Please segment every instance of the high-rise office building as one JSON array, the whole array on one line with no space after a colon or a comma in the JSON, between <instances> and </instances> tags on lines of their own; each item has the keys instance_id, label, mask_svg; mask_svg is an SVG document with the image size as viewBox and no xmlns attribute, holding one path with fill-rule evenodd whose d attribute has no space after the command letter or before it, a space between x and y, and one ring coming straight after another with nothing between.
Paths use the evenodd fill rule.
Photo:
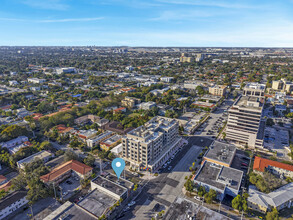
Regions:
<instances>
[{"instance_id":1,"label":"high-rise office building","mask_svg":"<svg viewBox=\"0 0 293 220\"><path fill-rule=\"evenodd\" d=\"M262 95L264 94L265 86L261 84L248 84L244 89L244 95L239 97L235 102L228 112L229 112L228 121L226 129L226 139L242 144L250 148L263 148L263 138L264 132L265 122L262 118L263 106L263 99Z\"/></svg>"}]
</instances>

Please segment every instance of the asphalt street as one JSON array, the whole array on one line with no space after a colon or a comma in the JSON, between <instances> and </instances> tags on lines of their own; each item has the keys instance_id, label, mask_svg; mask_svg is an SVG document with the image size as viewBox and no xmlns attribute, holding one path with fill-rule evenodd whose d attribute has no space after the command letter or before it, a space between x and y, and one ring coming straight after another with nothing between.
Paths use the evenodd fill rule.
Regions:
<instances>
[{"instance_id":1,"label":"asphalt street","mask_svg":"<svg viewBox=\"0 0 293 220\"><path fill-rule=\"evenodd\" d=\"M157 178L150 180L145 184L144 188L141 193L136 199L136 206L132 207L128 212L124 213L124 215L121 219L149 219L155 216L157 212L153 210L157 202L160 206L160 209L168 209L178 196L183 196L182 192L182 188L185 182L185 176L190 176L189 168L195 160L202 150L203 147L208 146L212 143L212 140L203 137L187 137L190 143L186 145L183 150L180 151L174 159L169 165L174 168L168 172L167 167Z\"/></svg>"}]
</instances>

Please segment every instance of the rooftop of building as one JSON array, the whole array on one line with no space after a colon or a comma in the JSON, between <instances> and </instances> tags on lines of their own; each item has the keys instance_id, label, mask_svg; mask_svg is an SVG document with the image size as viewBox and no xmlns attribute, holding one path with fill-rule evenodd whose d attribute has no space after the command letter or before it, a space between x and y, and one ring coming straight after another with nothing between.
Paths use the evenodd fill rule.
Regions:
<instances>
[{"instance_id":1,"label":"rooftop of building","mask_svg":"<svg viewBox=\"0 0 293 220\"><path fill-rule=\"evenodd\" d=\"M15 191L9 194L0 200L0 210L2 210L10 206L10 205L23 198L27 195L27 191L23 190L17 190L19 191Z\"/></svg>"},{"instance_id":2,"label":"rooftop of building","mask_svg":"<svg viewBox=\"0 0 293 220\"><path fill-rule=\"evenodd\" d=\"M263 106L263 105L258 97L248 96L240 96L235 102L233 105L234 106L238 106L242 108L253 109L257 110L261 110ZM232 108L233 110L233 107Z\"/></svg>"},{"instance_id":3,"label":"rooftop of building","mask_svg":"<svg viewBox=\"0 0 293 220\"><path fill-rule=\"evenodd\" d=\"M252 83L247 83L244 88L244 89L248 89L263 90L264 91L266 86L264 85L266 84Z\"/></svg>"},{"instance_id":4,"label":"rooftop of building","mask_svg":"<svg viewBox=\"0 0 293 220\"><path fill-rule=\"evenodd\" d=\"M132 130L134 129L132 128L124 128L122 124L120 122L114 121L112 121L102 127L105 131L106 130L112 131L119 134L123 134L123 135L131 131Z\"/></svg>"},{"instance_id":5,"label":"rooftop of building","mask_svg":"<svg viewBox=\"0 0 293 220\"><path fill-rule=\"evenodd\" d=\"M119 196L121 196L128 189L110 180L105 177L99 176L96 177L96 178L92 180L92 182L106 189Z\"/></svg>"},{"instance_id":6,"label":"rooftop of building","mask_svg":"<svg viewBox=\"0 0 293 220\"><path fill-rule=\"evenodd\" d=\"M134 184L131 182L125 179L121 176L119 179L119 182L117 176L110 173L102 173L104 174L100 175L108 180L118 184L122 186L131 189Z\"/></svg>"},{"instance_id":7,"label":"rooftop of building","mask_svg":"<svg viewBox=\"0 0 293 220\"><path fill-rule=\"evenodd\" d=\"M210 87L212 88L223 89L227 87L224 85L214 85Z\"/></svg>"},{"instance_id":8,"label":"rooftop of building","mask_svg":"<svg viewBox=\"0 0 293 220\"><path fill-rule=\"evenodd\" d=\"M266 194L259 191L255 188L253 186L249 187L249 196L248 201L258 204L264 207L268 207L272 206L273 207L277 207L293 199L293 183L289 183L270 193Z\"/></svg>"},{"instance_id":9,"label":"rooftop of building","mask_svg":"<svg viewBox=\"0 0 293 220\"><path fill-rule=\"evenodd\" d=\"M186 215L194 216L196 220L197 219L206 220L228 220L232 219L228 217L223 215L216 211L214 211L206 207L200 205L196 203L190 201L184 198L178 197L174 202L172 205L172 208L167 211L164 217L164 219L169 220L175 220L173 219L183 220L188 219Z\"/></svg>"},{"instance_id":10,"label":"rooftop of building","mask_svg":"<svg viewBox=\"0 0 293 220\"><path fill-rule=\"evenodd\" d=\"M93 220L97 220L98 218L86 210L76 204L75 204L68 201L65 203L47 216L47 217L44 218L44 220L57 220L61 219L66 220L70 219L71 220L78 220L82 219Z\"/></svg>"},{"instance_id":11,"label":"rooftop of building","mask_svg":"<svg viewBox=\"0 0 293 220\"><path fill-rule=\"evenodd\" d=\"M214 141L212 145L210 146L205 155L204 158L210 159L224 163L229 165L231 164L234 157L236 151L236 147L233 145L228 144L217 141Z\"/></svg>"},{"instance_id":12,"label":"rooftop of building","mask_svg":"<svg viewBox=\"0 0 293 220\"><path fill-rule=\"evenodd\" d=\"M90 193L82 200L78 203L78 205L90 212L96 216L100 217L101 216L111 207L117 202L117 200L110 196L96 189Z\"/></svg>"},{"instance_id":13,"label":"rooftop of building","mask_svg":"<svg viewBox=\"0 0 293 220\"><path fill-rule=\"evenodd\" d=\"M161 130L167 130L173 126L177 123L179 123L174 119L169 118L165 117L157 116L155 117L143 125L135 129L128 133L130 135L132 135L140 138L144 138L146 143L157 138L161 135Z\"/></svg>"},{"instance_id":14,"label":"rooftop of building","mask_svg":"<svg viewBox=\"0 0 293 220\"><path fill-rule=\"evenodd\" d=\"M52 155L53 154L48 151L43 150L43 151L38 152L30 156L18 161L17 163L20 164L26 163L30 163L32 161L36 158L41 159L48 157Z\"/></svg>"},{"instance_id":15,"label":"rooftop of building","mask_svg":"<svg viewBox=\"0 0 293 220\"><path fill-rule=\"evenodd\" d=\"M115 134L111 131L106 131L94 137L89 139L89 140L96 141L100 140L104 138L113 134Z\"/></svg>"},{"instance_id":16,"label":"rooftop of building","mask_svg":"<svg viewBox=\"0 0 293 220\"><path fill-rule=\"evenodd\" d=\"M280 162L267 159L256 156L254 160L253 169L254 170L261 171L259 172L264 172L267 167L268 169L268 166L276 167L293 172L293 166L288 164L282 163Z\"/></svg>"},{"instance_id":17,"label":"rooftop of building","mask_svg":"<svg viewBox=\"0 0 293 220\"><path fill-rule=\"evenodd\" d=\"M121 140L122 136L115 134L117 135L114 135L108 138L101 142L103 143L100 144L105 144L109 146L115 143L120 140Z\"/></svg>"},{"instance_id":18,"label":"rooftop of building","mask_svg":"<svg viewBox=\"0 0 293 220\"><path fill-rule=\"evenodd\" d=\"M223 166L206 161L205 161L195 177L194 180L214 187L222 191L226 188L226 186L235 190L239 190L241 183L243 172L239 170L232 168Z\"/></svg>"}]
</instances>

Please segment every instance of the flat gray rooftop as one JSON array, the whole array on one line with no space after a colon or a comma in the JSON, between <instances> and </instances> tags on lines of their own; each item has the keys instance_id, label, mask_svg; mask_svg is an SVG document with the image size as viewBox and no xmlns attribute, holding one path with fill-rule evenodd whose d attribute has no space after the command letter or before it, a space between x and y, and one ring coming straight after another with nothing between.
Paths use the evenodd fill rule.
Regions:
<instances>
[{"instance_id":1,"label":"flat gray rooftop","mask_svg":"<svg viewBox=\"0 0 293 220\"><path fill-rule=\"evenodd\" d=\"M238 190L239 190L241 183L243 172L239 170L237 170L233 168L223 166L211 163L206 161L195 178L194 180L214 187L222 191L224 190L226 186L233 189Z\"/></svg>"},{"instance_id":2,"label":"flat gray rooftop","mask_svg":"<svg viewBox=\"0 0 293 220\"><path fill-rule=\"evenodd\" d=\"M228 144L217 141L215 141L209 148L206 153L204 157L207 158L225 163L229 165L230 165L232 161L236 151L236 147L233 145Z\"/></svg>"},{"instance_id":3,"label":"flat gray rooftop","mask_svg":"<svg viewBox=\"0 0 293 220\"><path fill-rule=\"evenodd\" d=\"M62 215L63 218L61 219L66 220L78 220L83 219L90 220L94 220L98 219L92 216L92 215L85 211L75 205L74 205L67 211ZM56 218L54 219L58 219L60 218Z\"/></svg>"},{"instance_id":4,"label":"flat gray rooftop","mask_svg":"<svg viewBox=\"0 0 293 220\"><path fill-rule=\"evenodd\" d=\"M99 217L99 216L103 215L104 211L114 205L115 201L116 202L118 201L116 200L100 191L99 191L96 189L89 194L81 201L77 204L82 207L88 211Z\"/></svg>"},{"instance_id":5,"label":"flat gray rooftop","mask_svg":"<svg viewBox=\"0 0 293 220\"><path fill-rule=\"evenodd\" d=\"M213 164L209 162L205 162L205 163L199 172L200 173L196 176L194 180L208 185L213 186L223 191L225 189L225 185L216 181L219 174L221 170L222 166L218 165L217 164L217 168L214 166L210 166Z\"/></svg>"},{"instance_id":6,"label":"flat gray rooftop","mask_svg":"<svg viewBox=\"0 0 293 220\"><path fill-rule=\"evenodd\" d=\"M121 177L119 178L119 182L117 176L110 173L109 173L105 175L100 175L103 177L122 186L131 189L134 184L131 182Z\"/></svg>"},{"instance_id":7,"label":"flat gray rooftop","mask_svg":"<svg viewBox=\"0 0 293 220\"><path fill-rule=\"evenodd\" d=\"M92 181L92 182L112 192L119 196L123 194L123 193L128 189L124 187L119 185L118 184L111 181L106 178L99 176L98 176L93 180Z\"/></svg>"},{"instance_id":8,"label":"flat gray rooftop","mask_svg":"<svg viewBox=\"0 0 293 220\"><path fill-rule=\"evenodd\" d=\"M249 96L242 96L233 104L237 106L246 108L251 109L261 110L263 105L260 101L261 100L257 97Z\"/></svg>"}]
</instances>

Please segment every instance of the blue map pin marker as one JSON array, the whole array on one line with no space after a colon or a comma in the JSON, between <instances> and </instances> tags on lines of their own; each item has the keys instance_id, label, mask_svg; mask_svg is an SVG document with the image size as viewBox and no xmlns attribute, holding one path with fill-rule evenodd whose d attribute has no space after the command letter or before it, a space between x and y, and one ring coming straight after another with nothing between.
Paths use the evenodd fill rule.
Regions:
<instances>
[{"instance_id":1,"label":"blue map pin marker","mask_svg":"<svg viewBox=\"0 0 293 220\"><path fill-rule=\"evenodd\" d=\"M112 162L112 167L118 178L118 181L121 174L125 167L125 161L121 158L115 158Z\"/></svg>"}]
</instances>

